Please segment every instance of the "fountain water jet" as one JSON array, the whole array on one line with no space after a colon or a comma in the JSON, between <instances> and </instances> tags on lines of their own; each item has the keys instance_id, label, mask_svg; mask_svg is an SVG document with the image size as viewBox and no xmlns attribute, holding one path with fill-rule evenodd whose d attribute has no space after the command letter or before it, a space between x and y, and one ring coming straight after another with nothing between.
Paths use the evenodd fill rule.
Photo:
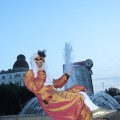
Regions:
<instances>
[{"instance_id":1,"label":"fountain water jet","mask_svg":"<svg viewBox=\"0 0 120 120\"><path fill-rule=\"evenodd\" d=\"M63 55L65 64L63 66L63 73L65 73L71 69L73 66L74 68L73 61L73 49L70 41L69 43L65 43L65 46ZM76 80L75 76L76 78L75 73L75 68L69 80L65 86L65 88L63 89L65 89L71 86L71 82L73 86L74 85L77 84Z\"/></svg>"},{"instance_id":2,"label":"fountain water jet","mask_svg":"<svg viewBox=\"0 0 120 120\"><path fill-rule=\"evenodd\" d=\"M35 97L33 98L27 102L23 109L22 110L19 114L20 115L34 114L42 115L46 115L42 108L39 104L37 97Z\"/></svg>"}]
</instances>

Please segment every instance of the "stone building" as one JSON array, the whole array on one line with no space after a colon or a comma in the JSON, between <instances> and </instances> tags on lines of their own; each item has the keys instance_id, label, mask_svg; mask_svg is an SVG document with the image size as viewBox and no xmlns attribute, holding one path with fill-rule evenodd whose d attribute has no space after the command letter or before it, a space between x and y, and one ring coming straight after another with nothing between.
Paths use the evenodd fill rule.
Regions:
<instances>
[{"instance_id":1,"label":"stone building","mask_svg":"<svg viewBox=\"0 0 120 120\"><path fill-rule=\"evenodd\" d=\"M29 67L29 66L24 55L22 54L21 54L17 56L17 59L13 65L13 68L11 69L6 70L8 71L4 70L1 70L0 73L0 84L8 84L12 83L17 85L22 86L24 85L23 78L24 80L24 75L27 69L28 71Z\"/></svg>"}]
</instances>

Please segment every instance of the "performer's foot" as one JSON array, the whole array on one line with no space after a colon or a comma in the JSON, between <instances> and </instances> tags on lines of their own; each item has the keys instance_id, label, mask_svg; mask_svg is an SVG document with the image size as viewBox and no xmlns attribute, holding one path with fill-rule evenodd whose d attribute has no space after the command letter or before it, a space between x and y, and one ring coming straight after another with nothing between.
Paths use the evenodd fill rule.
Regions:
<instances>
[{"instance_id":1,"label":"performer's foot","mask_svg":"<svg viewBox=\"0 0 120 120\"><path fill-rule=\"evenodd\" d=\"M97 110L92 111L92 114L94 118L98 117L102 117L109 114L116 112L118 110L111 110L102 108L98 108Z\"/></svg>"}]
</instances>

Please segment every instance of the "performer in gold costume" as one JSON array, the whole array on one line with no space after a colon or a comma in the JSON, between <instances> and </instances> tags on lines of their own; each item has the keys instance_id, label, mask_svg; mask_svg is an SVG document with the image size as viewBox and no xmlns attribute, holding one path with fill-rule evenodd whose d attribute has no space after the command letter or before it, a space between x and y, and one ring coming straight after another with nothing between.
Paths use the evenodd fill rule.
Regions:
<instances>
[{"instance_id":1,"label":"performer in gold costume","mask_svg":"<svg viewBox=\"0 0 120 120\"><path fill-rule=\"evenodd\" d=\"M58 91L57 88L61 88L66 84L71 73L74 69L72 69L57 79L53 79L52 84L50 81L48 77L48 74L45 67L45 63L46 51L44 50L42 51L38 51L38 53L34 54L31 59L31 64L32 70L29 70L26 72L24 81L27 88L35 94L38 99L39 102L44 111L49 115L52 120L92 120L92 115L91 111L97 110L98 108L89 98L87 94L87 90L83 86L79 85L75 85L63 91Z\"/></svg>"}]
</instances>

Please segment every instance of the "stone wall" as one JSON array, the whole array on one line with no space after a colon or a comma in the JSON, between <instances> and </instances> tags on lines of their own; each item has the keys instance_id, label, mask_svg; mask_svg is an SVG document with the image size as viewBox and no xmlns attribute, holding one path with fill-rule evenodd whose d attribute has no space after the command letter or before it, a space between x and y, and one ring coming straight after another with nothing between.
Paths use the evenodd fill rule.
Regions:
<instances>
[{"instance_id":1,"label":"stone wall","mask_svg":"<svg viewBox=\"0 0 120 120\"><path fill-rule=\"evenodd\" d=\"M51 120L48 116L44 116L34 115L26 115L22 116L16 115L13 115L9 116L0 116L0 120ZM120 111L116 111L116 112L109 114L103 117L104 118L108 118L106 119L102 119L105 120L120 120ZM100 120L100 118L97 118L93 116L93 119L91 120Z\"/></svg>"},{"instance_id":2,"label":"stone wall","mask_svg":"<svg viewBox=\"0 0 120 120\"><path fill-rule=\"evenodd\" d=\"M16 115L13 115L9 116L0 116L0 120L51 120L48 116L44 116L34 115L26 115L22 116Z\"/></svg>"}]
</instances>

